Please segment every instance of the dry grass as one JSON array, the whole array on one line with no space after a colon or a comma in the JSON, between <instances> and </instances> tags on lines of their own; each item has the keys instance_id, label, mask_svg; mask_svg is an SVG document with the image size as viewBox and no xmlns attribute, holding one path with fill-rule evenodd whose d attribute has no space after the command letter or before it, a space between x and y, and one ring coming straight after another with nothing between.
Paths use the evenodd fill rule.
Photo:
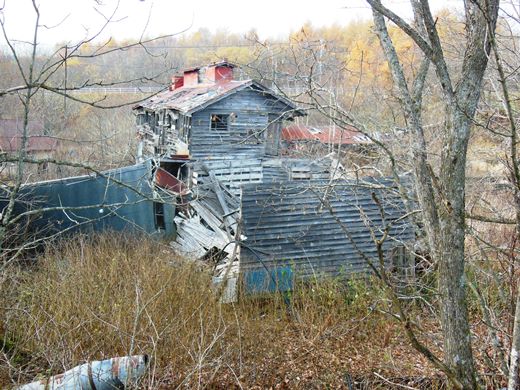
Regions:
<instances>
[{"instance_id":1,"label":"dry grass","mask_svg":"<svg viewBox=\"0 0 520 390\"><path fill-rule=\"evenodd\" d=\"M11 269L0 287L4 298L1 313L3 327L0 332L5 345L0 364L0 386L32 380L37 373L54 374L90 359L101 359L120 355L146 353L152 357L151 370L142 388L303 388L348 388L349 382L375 380L387 389L390 385L373 375L374 370L386 378L399 377L399 381L414 384L414 378L423 378L423 389L433 385L424 377L434 377L435 373L407 344L398 325L370 309L374 301L381 298L376 286L368 288L365 283L353 283L349 288L333 281L299 288L291 297L289 307L279 295L264 299L243 298L237 305L222 305L216 302L208 272L200 269L200 265L177 258L170 250L146 238L136 239L115 235L79 237L56 247L50 247L31 271ZM373 384L362 388L378 388Z\"/></svg>"}]
</instances>

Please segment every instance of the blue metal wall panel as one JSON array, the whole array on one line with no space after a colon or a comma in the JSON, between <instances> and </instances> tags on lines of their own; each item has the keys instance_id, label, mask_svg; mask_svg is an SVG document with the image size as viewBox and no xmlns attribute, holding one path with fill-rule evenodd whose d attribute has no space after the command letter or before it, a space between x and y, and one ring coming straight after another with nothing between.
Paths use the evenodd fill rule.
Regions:
<instances>
[{"instance_id":1,"label":"blue metal wall panel","mask_svg":"<svg viewBox=\"0 0 520 390\"><path fill-rule=\"evenodd\" d=\"M74 232L80 230L96 231L109 230L121 231L125 230L140 231L148 233L157 233L151 180L151 164L147 163L126 167L105 172L101 175L74 177L25 185L21 189L16 207L16 213L30 212L29 223L29 229L40 236L49 235L61 231ZM169 235L174 233L173 215L175 206L173 202L164 204L164 209L166 228L162 233Z\"/></svg>"},{"instance_id":2,"label":"blue metal wall panel","mask_svg":"<svg viewBox=\"0 0 520 390\"><path fill-rule=\"evenodd\" d=\"M244 276L244 285L246 290L250 293L273 292L278 291L282 292L289 291L293 289L294 276L292 268L288 266L279 267L268 269L256 269L248 271Z\"/></svg>"}]
</instances>

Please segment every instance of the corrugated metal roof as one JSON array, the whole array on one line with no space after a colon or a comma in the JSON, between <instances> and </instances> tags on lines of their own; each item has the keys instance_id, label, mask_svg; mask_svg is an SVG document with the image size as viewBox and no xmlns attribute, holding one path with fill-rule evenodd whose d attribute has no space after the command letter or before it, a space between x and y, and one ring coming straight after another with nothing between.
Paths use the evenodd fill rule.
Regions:
<instances>
[{"instance_id":1,"label":"corrugated metal roof","mask_svg":"<svg viewBox=\"0 0 520 390\"><path fill-rule=\"evenodd\" d=\"M244 186L242 194L242 216L244 229L243 234L248 238L241 250L241 272L247 273L261 270L291 267L297 276L308 277L325 274L334 275L369 272L370 268L363 255L367 256L377 263L377 251L370 232L381 238L383 226L393 221L389 238L384 245L384 249L387 254L402 241L412 240L414 232L407 220L395 221L405 214L404 208L400 199L394 188L388 187L389 182L384 182L384 188L378 183L371 188L356 182L336 181L331 185L328 181L311 181L293 182L265 183ZM372 197L372 193L376 194L384 209L384 221L381 215L379 207Z\"/></svg>"},{"instance_id":2,"label":"corrugated metal roof","mask_svg":"<svg viewBox=\"0 0 520 390\"><path fill-rule=\"evenodd\" d=\"M199 84L192 86L184 86L172 91L169 90L161 93L135 106L134 109L139 108L145 108L150 110L171 109L179 111L184 114L190 114L218 101L231 94L247 88L251 88L270 95L283 102L296 111L294 115L304 115L304 112L297 110L293 102L283 97L278 95L266 87L253 80L243 80L241 81L231 80L221 82L206 84Z\"/></svg>"},{"instance_id":3,"label":"corrugated metal roof","mask_svg":"<svg viewBox=\"0 0 520 390\"><path fill-rule=\"evenodd\" d=\"M200 84L193 86L185 86L171 91L169 90L161 93L149 99L137 106L153 110L164 109L174 109L186 113L192 112L195 109L208 103L216 101L230 93L242 89L247 86L251 85L251 80L243 81L232 81L210 84Z\"/></svg>"},{"instance_id":4,"label":"corrugated metal roof","mask_svg":"<svg viewBox=\"0 0 520 390\"><path fill-rule=\"evenodd\" d=\"M326 144L340 144L344 145L359 144L369 144L373 142L370 139L355 128L351 126L347 127L331 126L307 126L295 124L282 129L282 139L285 141L317 141Z\"/></svg>"}]
</instances>

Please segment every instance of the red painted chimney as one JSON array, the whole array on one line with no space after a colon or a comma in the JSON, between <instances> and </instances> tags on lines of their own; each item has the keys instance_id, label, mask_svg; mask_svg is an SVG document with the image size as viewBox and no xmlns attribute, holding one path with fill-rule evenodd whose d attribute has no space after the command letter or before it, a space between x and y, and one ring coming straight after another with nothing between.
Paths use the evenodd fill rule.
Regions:
<instances>
[{"instance_id":1,"label":"red painted chimney","mask_svg":"<svg viewBox=\"0 0 520 390\"><path fill-rule=\"evenodd\" d=\"M197 85L200 83L204 84L209 83L218 83L233 80L233 71L234 65L225 60L218 63L215 63L202 68L198 67L190 68L183 71L183 76L176 76L172 77L172 83L169 90L174 90L181 87L192 87Z\"/></svg>"},{"instance_id":2,"label":"red painted chimney","mask_svg":"<svg viewBox=\"0 0 520 390\"><path fill-rule=\"evenodd\" d=\"M184 86L194 86L198 84L199 82L199 70L197 67L196 69L192 69L184 71L183 82L184 82Z\"/></svg>"},{"instance_id":3,"label":"red painted chimney","mask_svg":"<svg viewBox=\"0 0 520 390\"><path fill-rule=\"evenodd\" d=\"M172 82L170 86L170 91L172 91L182 87L184 84L184 77L182 76L173 76L172 78Z\"/></svg>"},{"instance_id":4,"label":"red painted chimney","mask_svg":"<svg viewBox=\"0 0 520 390\"><path fill-rule=\"evenodd\" d=\"M206 72L206 80L209 82L215 83L229 81L233 80L233 71L234 65L226 61L221 61L223 62L216 63L207 67Z\"/></svg>"}]
</instances>

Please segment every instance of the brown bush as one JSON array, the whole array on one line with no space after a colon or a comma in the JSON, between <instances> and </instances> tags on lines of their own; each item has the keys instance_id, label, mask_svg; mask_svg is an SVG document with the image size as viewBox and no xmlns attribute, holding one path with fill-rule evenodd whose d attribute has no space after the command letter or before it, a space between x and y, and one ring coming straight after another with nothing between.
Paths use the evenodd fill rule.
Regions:
<instances>
[{"instance_id":1,"label":"brown bush","mask_svg":"<svg viewBox=\"0 0 520 390\"><path fill-rule=\"evenodd\" d=\"M351 381L366 381L374 370L389 377L406 376L422 378L434 372L407 345L398 325L370 309L375 300L384 301L376 286L361 282L352 282L348 285L332 280L306 284L290 294L290 305L278 294L264 299L243 297L238 304L223 305L218 302L212 289L210 274L198 263L178 258L169 248L146 237L137 239L115 234L80 236L48 248L33 268L21 270L12 267L0 287L4 301L1 312L2 324L0 335L4 345L0 369L0 386L32 380L36 374L56 374L88 360L131 354L148 353L151 358L151 366L143 387L151 388L200 387L220 388L241 387L321 388L326 385L343 387Z\"/></svg>"}]
</instances>

